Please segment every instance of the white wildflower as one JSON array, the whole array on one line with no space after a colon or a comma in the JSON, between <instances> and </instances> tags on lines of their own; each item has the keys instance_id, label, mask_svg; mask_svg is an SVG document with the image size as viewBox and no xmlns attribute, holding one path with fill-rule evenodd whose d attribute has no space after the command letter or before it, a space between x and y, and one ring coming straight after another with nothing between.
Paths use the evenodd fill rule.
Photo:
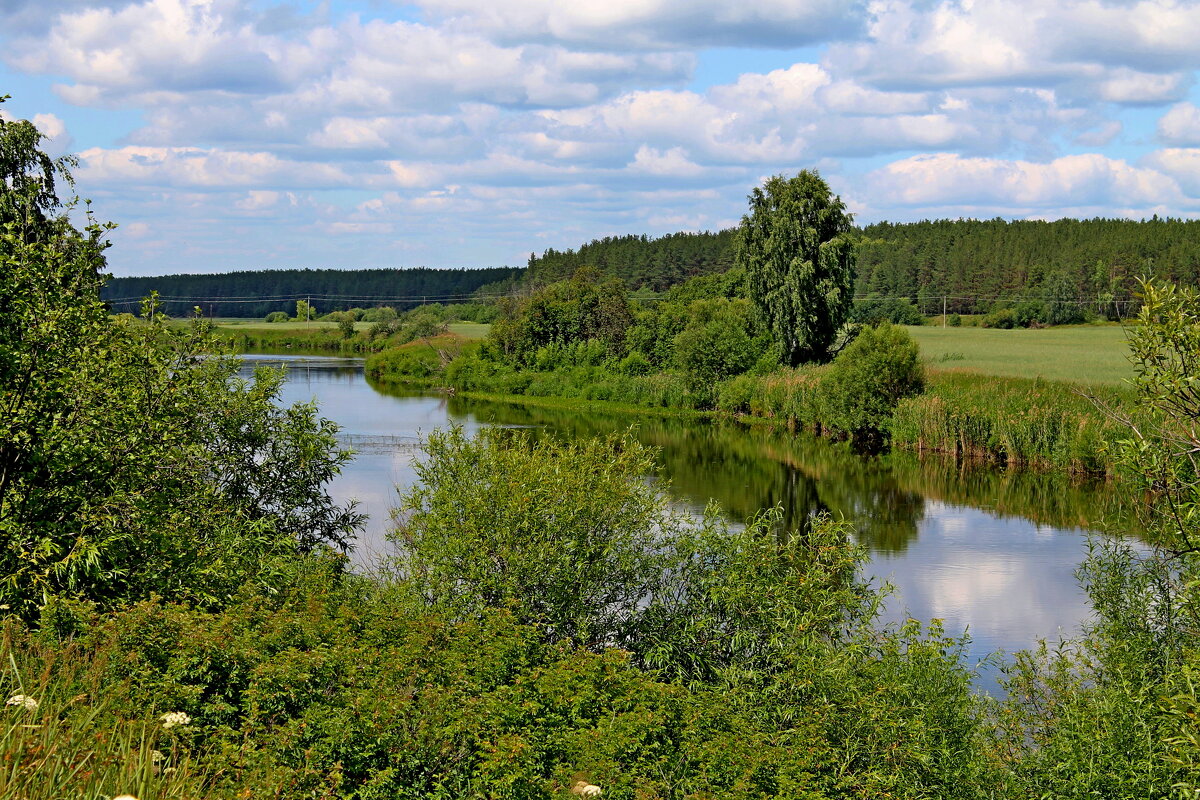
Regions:
<instances>
[{"instance_id":1,"label":"white wildflower","mask_svg":"<svg viewBox=\"0 0 1200 800\"><path fill-rule=\"evenodd\" d=\"M582 781L576 781L571 788L571 792L579 797L588 798L599 798L602 794L602 790L599 786Z\"/></svg>"},{"instance_id":2,"label":"white wildflower","mask_svg":"<svg viewBox=\"0 0 1200 800\"><path fill-rule=\"evenodd\" d=\"M191 718L186 712L170 712L163 714L160 718L164 729L169 729L176 726L186 726L191 723Z\"/></svg>"},{"instance_id":3,"label":"white wildflower","mask_svg":"<svg viewBox=\"0 0 1200 800\"><path fill-rule=\"evenodd\" d=\"M157 750L151 750L151 761L155 763L163 761L165 757L161 751Z\"/></svg>"},{"instance_id":4,"label":"white wildflower","mask_svg":"<svg viewBox=\"0 0 1200 800\"><path fill-rule=\"evenodd\" d=\"M112 800L138 800L134 795L124 794L119 796L112 798Z\"/></svg>"},{"instance_id":5,"label":"white wildflower","mask_svg":"<svg viewBox=\"0 0 1200 800\"><path fill-rule=\"evenodd\" d=\"M32 697L21 694L17 694L10 697L6 702L5 706L21 707L28 710L36 710L38 707L38 701Z\"/></svg>"}]
</instances>

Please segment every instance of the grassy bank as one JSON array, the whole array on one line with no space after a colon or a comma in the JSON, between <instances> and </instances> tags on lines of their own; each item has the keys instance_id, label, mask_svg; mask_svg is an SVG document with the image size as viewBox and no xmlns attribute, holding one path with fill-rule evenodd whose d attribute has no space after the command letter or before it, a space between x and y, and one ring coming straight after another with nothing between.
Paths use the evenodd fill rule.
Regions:
<instances>
[{"instance_id":1,"label":"grassy bank","mask_svg":"<svg viewBox=\"0 0 1200 800\"><path fill-rule=\"evenodd\" d=\"M353 335L347 336L334 323L312 322L233 324L224 321L215 328L217 333L235 352L299 352L362 356L394 349L408 343L407 333L402 329L387 335L370 336L371 323L356 323ZM475 323L451 323L445 327L445 332L434 337L423 337L418 343L449 337L463 341L472 341L486 336L488 325Z\"/></svg>"},{"instance_id":2,"label":"grassy bank","mask_svg":"<svg viewBox=\"0 0 1200 800\"><path fill-rule=\"evenodd\" d=\"M1128 393L1115 379L1116 327L1096 327L1070 330L1064 339L1047 336L1051 331L971 331L1005 337L1033 333L1043 347L1026 349L1031 373L1064 359L1059 354L1083 355L1105 340L1112 346L1092 361L1109 363L1107 372L1076 366L1075 375L1103 376L1090 384L988 373L961 368L928 368L924 393L900 400L886 425L892 446L919 452L939 452L959 458L1083 474L1108 475L1114 469L1105 445L1120 433L1096 407L1090 396L1117 407L1128 405ZM385 384L446 387L470 396L492 399L505 398L569 408L727 415L829 434L835 417L828 382L829 366L781 370L763 375L745 374L714 385L700 385L683 373L626 374L599 352L580 358L581 363L550 370L517 369L479 356L479 347L459 338L452 349L413 343L372 356L366 369L372 380ZM972 358L1003 368L1020 348L1014 339L977 338Z\"/></svg>"}]
</instances>

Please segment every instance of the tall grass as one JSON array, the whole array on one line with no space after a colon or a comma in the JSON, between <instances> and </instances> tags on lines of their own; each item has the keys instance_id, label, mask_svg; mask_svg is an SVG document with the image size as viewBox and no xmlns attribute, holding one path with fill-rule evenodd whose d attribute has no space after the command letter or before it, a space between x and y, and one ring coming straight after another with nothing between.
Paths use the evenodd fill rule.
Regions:
<instances>
[{"instance_id":1,"label":"tall grass","mask_svg":"<svg viewBox=\"0 0 1200 800\"><path fill-rule=\"evenodd\" d=\"M1039 379L1000 378L969 373L930 373L925 393L899 401L890 424L891 443L895 447L1014 465L1061 469L1078 474L1109 474L1114 466L1105 446L1122 432L1120 426L1107 419L1078 386ZM780 371L766 376L742 375L723 384L718 394L717 409L734 414L769 419L821 432L828 416L820 381L827 367ZM1128 392L1116 387L1088 390L1112 406L1128 405Z\"/></svg>"},{"instance_id":2,"label":"tall grass","mask_svg":"<svg viewBox=\"0 0 1200 800\"><path fill-rule=\"evenodd\" d=\"M202 781L186 752L175 744L175 735L143 710L118 705L114 694L82 672L79 660L25 639L25 647L14 646L14 630L7 628L0 643L0 697L14 701L0 708L0 800L59 800L63 798L102 800L129 794L141 800L165 800L200 797Z\"/></svg>"},{"instance_id":3,"label":"tall grass","mask_svg":"<svg viewBox=\"0 0 1200 800\"><path fill-rule=\"evenodd\" d=\"M933 451L1015 465L1059 468L1078 473L1107 474L1114 468L1106 445L1122 434L1122 428L1104 416L1081 390L1069 384L1038 379L985 378L975 374L947 372L931 374L927 393L901 401L895 411L892 424L893 444L920 451ZM1127 393L1116 388L1096 390L1102 400L1114 405L1124 405L1130 400Z\"/></svg>"}]
</instances>

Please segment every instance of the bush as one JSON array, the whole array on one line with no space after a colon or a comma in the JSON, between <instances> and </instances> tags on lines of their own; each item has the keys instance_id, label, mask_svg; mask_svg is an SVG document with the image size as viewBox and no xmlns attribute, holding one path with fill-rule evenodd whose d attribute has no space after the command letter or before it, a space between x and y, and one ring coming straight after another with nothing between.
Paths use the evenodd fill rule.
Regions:
<instances>
[{"instance_id":1,"label":"bush","mask_svg":"<svg viewBox=\"0 0 1200 800\"><path fill-rule=\"evenodd\" d=\"M275 311L267 314L264 319L268 323L276 323L287 322L289 321L289 317L287 313L282 311Z\"/></svg>"},{"instance_id":2,"label":"bush","mask_svg":"<svg viewBox=\"0 0 1200 800\"><path fill-rule=\"evenodd\" d=\"M652 594L663 573L660 540L674 529L661 495L637 477L652 472L652 453L631 438L562 443L549 439L532 440L524 433L492 428L469 440L460 429L432 434L425 442L426 458L415 466L421 485L402 495L393 539L403 551L400 569L432 603L466 619L474 616L484 607L511 608L521 622L539 627L549 642L565 639L593 649L631 641L643 600Z\"/></svg>"},{"instance_id":3,"label":"bush","mask_svg":"<svg viewBox=\"0 0 1200 800\"><path fill-rule=\"evenodd\" d=\"M387 306L369 308L363 312L361 320L365 322L388 322L397 319L398 315L394 308Z\"/></svg>"},{"instance_id":4,"label":"bush","mask_svg":"<svg viewBox=\"0 0 1200 800\"><path fill-rule=\"evenodd\" d=\"M893 411L900 399L921 393L924 388L924 370L920 360L918 347L905 330L884 322L876 328L864 328L859 335L835 360L820 382L818 403L821 409L821 423L828 428L849 436L860 442L885 442L889 435Z\"/></svg>"},{"instance_id":5,"label":"bush","mask_svg":"<svg viewBox=\"0 0 1200 800\"><path fill-rule=\"evenodd\" d=\"M639 376L648 374L651 370L651 365L649 359L638 350L633 350L626 357L619 362L618 369L622 374L634 376Z\"/></svg>"},{"instance_id":6,"label":"bush","mask_svg":"<svg viewBox=\"0 0 1200 800\"><path fill-rule=\"evenodd\" d=\"M1009 308L1002 308L993 311L984 316L981 321L981 326L987 328L1010 329L1014 328L1017 324L1017 318L1013 309Z\"/></svg>"},{"instance_id":7,"label":"bush","mask_svg":"<svg viewBox=\"0 0 1200 800\"><path fill-rule=\"evenodd\" d=\"M852 321L862 324L877 325L883 322L905 325L924 325L925 317L913 303L904 299L889 297L870 297L856 301L851 316Z\"/></svg>"}]
</instances>

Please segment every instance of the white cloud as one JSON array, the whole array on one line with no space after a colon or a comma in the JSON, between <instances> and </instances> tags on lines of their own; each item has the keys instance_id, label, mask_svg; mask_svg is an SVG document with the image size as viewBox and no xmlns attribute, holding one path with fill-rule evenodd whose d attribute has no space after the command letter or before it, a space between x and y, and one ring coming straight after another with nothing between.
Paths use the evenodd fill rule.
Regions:
<instances>
[{"instance_id":1,"label":"white cloud","mask_svg":"<svg viewBox=\"0 0 1200 800\"><path fill-rule=\"evenodd\" d=\"M1132 166L1124 161L1095 154L1065 156L1046 163L985 158L965 158L952 152L909 157L892 163L866 176L868 193L876 207L903 206L923 206L942 207L955 205L1009 209L1029 209L1067 207L1146 207L1166 202L1184 204L1188 202L1176 181L1157 169Z\"/></svg>"},{"instance_id":2,"label":"white cloud","mask_svg":"<svg viewBox=\"0 0 1200 800\"><path fill-rule=\"evenodd\" d=\"M644 145L638 149L630 166L636 171L652 175L678 177L695 177L704 171L702 167L689 159L685 150L681 147L676 147L663 151L657 150Z\"/></svg>"},{"instance_id":3,"label":"white cloud","mask_svg":"<svg viewBox=\"0 0 1200 800\"><path fill-rule=\"evenodd\" d=\"M330 188L351 185L351 178L338 167L326 164L312 164L290 161L268 152L243 152L189 148L127 146L114 149L90 148L79 153L80 163L79 180L101 185L128 184L144 186L165 186L218 189L239 186L289 186Z\"/></svg>"},{"instance_id":4,"label":"white cloud","mask_svg":"<svg viewBox=\"0 0 1200 800\"><path fill-rule=\"evenodd\" d=\"M1103 147L1113 141L1124 130L1121 122L1114 120L1101 124L1098 128L1080 134L1074 139L1077 144L1088 147Z\"/></svg>"},{"instance_id":5,"label":"white cloud","mask_svg":"<svg viewBox=\"0 0 1200 800\"><path fill-rule=\"evenodd\" d=\"M1168 148L1151 154L1145 159L1145 163L1174 178L1192 198L1200 198L1200 148Z\"/></svg>"},{"instance_id":6,"label":"white cloud","mask_svg":"<svg viewBox=\"0 0 1200 800\"><path fill-rule=\"evenodd\" d=\"M1158 213L1189 214L1196 210L1200 110L1185 98L1200 62L1198 0L872 0L765 0L757 3L657 0L417 0L420 22L387 4L347 10L328 5L263 7L244 0L51 0L0 0L0 55L14 71L50 75L61 102L30 109L58 153L82 138L81 191L115 208L103 215L150 226L141 238L121 233L121 243L144 255L172 237L187 238L180 259L220 259L248 248L274 264L324 251L324 236L366 254L417 253L435 263L452 263L472 254L527 252L532 242L569 247L595 234L720 225L738 220L748 188L761 177L817 165L864 218L958 214L1033 216ZM753 55L754 64L776 58L781 69L746 70L737 48L786 48L830 42L818 64L782 49ZM1138 137L1152 111L1144 106L1170 106L1158 121L1159 152ZM113 118L141 119L137 130L113 131ZM89 108L117 110L93 127ZM1122 160L1103 154L1119 142Z\"/></svg>"},{"instance_id":7,"label":"white cloud","mask_svg":"<svg viewBox=\"0 0 1200 800\"><path fill-rule=\"evenodd\" d=\"M1195 146L1200 146L1200 108L1189 102L1173 105L1170 110L1159 119L1157 126L1158 136L1165 142L1172 145Z\"/></svg>"},{"instance_id":8,"label":"white cloud","mask_svg":"<svg viewBox=\"0 0 1200 800\"><path fill-rule=\"evenodd\" d=\"M752 3L730 3L723 0L694 0L685 4L672 0L514 0L419 0L420 5L431 12L470 28L487 31L503 39L545 40L610 49L656 49L705 46L796 47L860 34L866 5L858 0L762 0Z\"/></svg>"},{"instance_id":9,"label":"white cloud","mask_svg":"<svg viewBox=\"0 0 1200 800\"><path fill-rule=\"evenodd\" d=\"M1180 99L1186 92L1191 82L1190 75L1182 73L1169 73L1163 74L1147 73L1121 68L1114 71L1108 76L1097 82L1097 93L1100 99L1111 102L1130 105L1157 105Z\"/></svg>"},{"instance_id":10,"label":"white cloud","mask_svg":"<svg viewBox=\"0 0 1200 800\"><path fill-rule=\"evenodd\" d=\"M974 86L1045 86L1113 102L1137 104L1177 99L1190 79L1188 72L1200 63L1194 42L1200 34L1200 7L1194 1L1150 0L1129 3L1076 0L1048 3L1037 0L942 0L925 4L886 0L872 2L869 36L858 42L833 45L826 58L825 67L836 73L854 75L873 86L891 88Z\"/></svg>"}]
</instances>

